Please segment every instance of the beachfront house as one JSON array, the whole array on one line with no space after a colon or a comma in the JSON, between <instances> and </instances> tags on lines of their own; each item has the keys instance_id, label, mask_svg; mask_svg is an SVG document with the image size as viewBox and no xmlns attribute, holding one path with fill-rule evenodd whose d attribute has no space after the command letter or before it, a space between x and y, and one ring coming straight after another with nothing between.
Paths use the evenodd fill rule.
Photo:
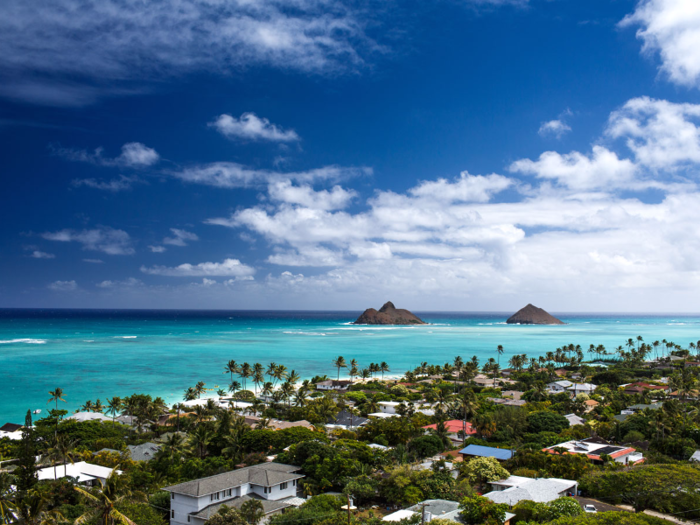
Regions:
<instances>
[{"instance_id":1,"label":"beachfront house","mask_svg":"<svg viewBox=\"0 0 700 525\"><path fill-rule=\"evenodd\" d=\"M163 489L171 494L170 509L170 525L202 525L224 505L237 509L248 500L255 499L261 502L265 516L264 522L272 515L293 505L287 501L297 497L298 483L304 476L298 473L301 467L272 462L239 469L208 477L194 480L167 487Z\"/></svg>"},{"instance_id":2,"label":"beachfront house","mask_svg":"<svg viewBox=\"0 0 700 525\"><path fill-rule=\"evenodd\" d=\"M512 507L524 500L533 501L539 503L547 503L568 495L576 495L578 491L578 481L555 478L530 478L518 476L510 476L509 478L489 483L493 490L483 495L495 503L504 503Z\"/></svg>"},{"instance_id":3,"label":"beachfront house","mask_svg":"<svg viewBox=\"0 0 700 525\"><path fill-rule=\"evenodd\" d=\"M326 380L328 381L317 382L316 385L317 390L324 391L334 391L343 392L347 391L352 383L347 380Z\"/></svg>"},{"instance_id":4,"label":"beachfront house","mask_svg":"<svg viewBox=\"0 0 700 525\"><path fill-rule=\"evenodd\" d=\"M80 462L72 463L43 468L37 471L37 478L40 480L54 480L68 477L76 479L78 484L90 486L104 485L107 479L112 473L113 469L104 466L96 465L82 461ZM121 475L123 471L115 470L115 475Z\"/></svg>"},{"instance_id":5,"label":"beachfront house","mask_svg":"<svg viewBox=\"0 0 700 525\"><path fill-rule=\"evenodd\" d=\"M566 454L579 454L586 455L588 459L597 464L602 464L603 460L602 456L607 455L617 463L628 465L633 465L645 462L643 454L630 447L619 446L611 445L599 438L587 438L579 441L574 440L559 444L543 449L544 452L555 454L565 453Z\"/></svg>"}]
</instances>

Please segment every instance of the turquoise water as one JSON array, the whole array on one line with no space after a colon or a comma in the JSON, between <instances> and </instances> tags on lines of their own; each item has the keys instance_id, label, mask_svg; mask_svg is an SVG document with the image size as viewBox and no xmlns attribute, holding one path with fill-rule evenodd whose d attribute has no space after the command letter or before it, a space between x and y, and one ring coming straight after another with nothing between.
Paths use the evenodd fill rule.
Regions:
<instances>
[{"instance_id":1,"label":"turquoise water","mask_svg":"<svg viewBox=\"0 0 700 525\"><path fill-rule=\"evenodd\" d=\"M609 351L640 334L646 342L668 339L684 346L700 338L700 316L559 315L567 324L563 326L527 326L505 325L506 314L417 313L431 325L408 327L374 327L349 325L361 312L233 312L0 310L0 425L6 421L20 422L27 409L47 409L48 391L60 386L65 392L67 402L61 406L73 411L87 400L142 393L162 396L168 403L180 400L185 389L203 380L209 389L219 385L224 388L229 379L222 371L227 360L283 364L307 379L317 374L337 375L330 361L338 355L357 360L362 368L372 362L387 361L392 374L415 368L422 360L441 365L459 355L466 360L475 354L482 362L496 355L495 349L500 343L506 348L501 360L503 366L511 355L523 353L535 357L569 343L579 344L586 350L590 344L604 344Z\"/></svg>"}]
</instances>

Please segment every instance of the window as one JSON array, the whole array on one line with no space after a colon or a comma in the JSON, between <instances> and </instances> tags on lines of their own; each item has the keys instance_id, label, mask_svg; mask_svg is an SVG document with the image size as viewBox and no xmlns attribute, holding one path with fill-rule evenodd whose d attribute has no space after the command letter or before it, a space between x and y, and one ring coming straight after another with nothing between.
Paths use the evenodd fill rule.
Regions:
<instances>
[{"instance_id":1,"label":"window","mask_svg":"<svg viewBox=\"0 0 700 525\"><path fill-rule=\"evenodd\" d=\"M232 489L228 489L227 494L229 496L233 495L232 494Z\"/></svg>"},{"instance_id":2,"label":"window","mask_svg":"<svg viewBox=\"0 0 700 525\"><path fill-rule=\"evenodd\" d=\"M171 513L171 518L175 519L174 518L175 516L174 510L172 510Z\"/></svg>"},{"instance_id":3,"label":"window","mask_svg":"<svg viewBox=\"0 0 700 525\"><path fill-rule=\"evenodd\" d=\"M187 521L190 522L190 516L188 515Z\"/></svg>"},{"instance_id":4,"label":"window","mask_svg":"<svg viewBox=\"0 0 700 525\"><path fill-rule=\"evenodd\" d=\"M284 490L287 489L288 483L286 482L280 484L280 490Z\"/></svg>"},{"instance_id":5,"label":"window","mask_svg":"<svg viewBox=\"0 0 700 525\"><path fill-rule=\"evenodd\" d=\"M296 479L292 481L294 487L295 486L297 485L297 481Z\"/></svg>"},{"instance_id":6,"label":"window","mask_svg":"<svg viewBox=\"0 0 700 525\"><path fill-rule=\"evenodd\" d=\"M171 493L171 499L174 500L175 498L175 494L173 493Z\"/></svg>"}]
</instances>

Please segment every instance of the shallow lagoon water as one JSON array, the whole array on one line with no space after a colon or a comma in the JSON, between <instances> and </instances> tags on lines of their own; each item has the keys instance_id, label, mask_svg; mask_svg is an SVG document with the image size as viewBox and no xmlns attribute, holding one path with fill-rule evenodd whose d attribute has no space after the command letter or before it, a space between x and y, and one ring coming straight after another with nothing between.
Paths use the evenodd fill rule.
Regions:
<instances>
[{"instance_id":1,"label":"shallow lagoon water","mask_svg":"<svg viewBox=\"0 0 700 525\"><path fill-rule=\"evenodd\" d=\"M228 376L222 371L227 360L283 364L307 379L317 374L337 375L330 361L338 355L357 360L362 368L372 362L387 361L393 375L415 367L423 361L442 365L459 355L465 360L475 355L483 362L496 354L497 344L506 348L500 363L505 367L510 355L524 353L533 358L569 343L579 344L586 350L590 344L604 344L609 351L640 334L646 342L667 339L685 346L700 339L700 315L649 315L559 314L565 326L521 326L504 324L509 314L415 312L430 325L406 327L357 326L350 324L361 312L284 312L52 310L0 310L0 424L6 421L20 422L27 409L47 409L48 390L63 387L67 402L60 407L73 411L87 400L142 393L162 396L168 403L180 400L185 389L203 380L209 388L228 385Z\"/></svg>"}]
</instances>

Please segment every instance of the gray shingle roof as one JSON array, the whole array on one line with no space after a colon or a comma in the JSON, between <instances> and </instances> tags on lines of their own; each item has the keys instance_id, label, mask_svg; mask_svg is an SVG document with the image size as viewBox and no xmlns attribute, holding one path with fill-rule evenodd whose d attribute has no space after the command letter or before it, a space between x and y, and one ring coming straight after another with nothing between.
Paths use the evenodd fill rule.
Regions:
<instances>
[{"instance_id":1,"label":"gray shingle roof","mask_svg":"<svg viewBox=\"0 0 700 525\"><path fill-rule=\"evenodd\" d=\"M300 467L271 462L235 470L209 477L191 481L164 488L165 491L198 497L210 494L218 491L243 485L248 483L268 487L274 486L291 480L303 478L305 476L295 473Z\"/></svg>"},{"instance_id":2,"label":"gray shingle roof","mask_svg":"<svg viewBox=\"0 0 700 525\"><path fill-rule=\"evenodd\" d=\"M515 486L502 491L493 491L483 495L496 503L505 503L512 506L523 500L528 500L536 502L545 503L556 499L560 497L560 493L570 489L577 483L575 481L554 479L534 479L531 481L523 483L519 486Z\"/></svg>"},{"instance_id":3,"label":"gray shingle roof","mask_svg":"<svg viewBox=\"0 0 700 525\"><path fill-rule=\"evenodd\" d=\"M130 444L128 447L132 461L149 461L154 458L158 451L160 450L161 446L157 444L148 442L143 444L134 446Z\"/></svg>"}]
</instances>

